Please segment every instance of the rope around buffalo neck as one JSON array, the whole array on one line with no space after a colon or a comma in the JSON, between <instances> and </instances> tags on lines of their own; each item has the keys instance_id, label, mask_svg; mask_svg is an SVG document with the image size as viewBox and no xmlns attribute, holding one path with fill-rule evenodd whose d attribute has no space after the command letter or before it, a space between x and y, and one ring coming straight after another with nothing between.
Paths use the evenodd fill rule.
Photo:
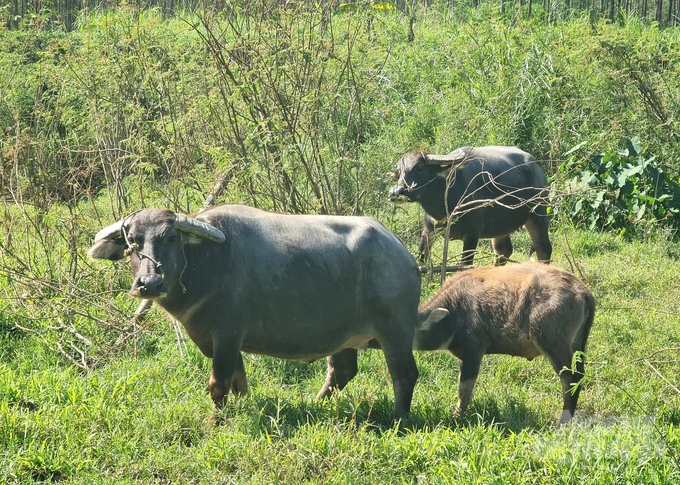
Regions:
<instances>
[{"instance_id":1,"label":"rope around buffalo neck","mask_svg":"<svg viewBox=\"0 0 680 485\"><path fill-rule=\"evenodd\" d=\"M180 273L179 279L179 283L182 289L183 293L186 293L187 289L186 288L182 282L182 279L185 271L187 267L187 260L185 252L185 246L183 240L183 233L180 231L178 231L180 236L180 242L184 261L184 265L181 272Z\"/></svg>"}]
</instances>

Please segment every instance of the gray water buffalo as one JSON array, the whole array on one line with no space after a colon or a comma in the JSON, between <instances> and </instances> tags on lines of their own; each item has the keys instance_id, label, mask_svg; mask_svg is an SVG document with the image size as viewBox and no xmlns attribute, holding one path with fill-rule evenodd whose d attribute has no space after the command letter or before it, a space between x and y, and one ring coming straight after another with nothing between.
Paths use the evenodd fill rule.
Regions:
<instances>
[{"instance_id":1,"label":"gray water buffalo","mask_svg":"<svg viewBox=\"0 0 680 485\"><path fill-rule=\"evenodd\" d=\"M532 359L542 354L546 356L559 376L562 384L563 406L560 423L567 423L574 415L580 390L576 385L585 373L583 359L577 360L572 373L572 359L576 351L584 352L595 314L595 301L589 289L569 272L543 264L527 264L496 267L482 267L464 271L448 279L438 293L419 308L419 323L414 336L414 350L447 350L460 359L458 414L464 412L470 401L484 354L505 354Z\"/></svg>"},{"instance_id":2,"label":"gray water buffalo","mask_svg":"<svg viewBox=\"0 0 680 485\"><path fill-rule=\"evenodd\" d=\"M446 226L447 217L451 217L449 238L463 241L462 265L472 265L479 238L492 238L493 248L499 262L504 262L512 254L513 246L509 235L525 225L531 237L532 242L530 254L535 250L539 261L549 262L552 252L548 231L546 176L531 155L515 147L488 146L459 148L447 155L436 155L423 152L412 152L402 156L397 165L398 185L390 189L390 197L393 201L406 200L419 203L425 211L425 223L421 238L419 259L424 259L431 246L430 234L436 226Z\"/></svg>"},{"instance_id":3,"label":"gray water buffalo","mask_svg":"<svg viewBox=\"0 0 680 485\"><path fill-rule=\"evenodd\" d=\"M411 348L420 294L420 278L417 264L396 236L372 218L354 217L274 214L241 205L226 205L202 212L195 218L165 210L145 209L101 230L89 252L93 258L115 260L129 256L134 276L130 295L153 300L184 326L189 336L205 356L212 358L212 373L209 383L212 400L219 410L236 374L241 391L245 389L245 377L239 351L307 361L329 356L327 378L317 398L326 397L343 388L357 372L357 350L372 339L377 340L384 352L393 383L395 398L395 417L401 418L409 412L413 391L418 374Z\"/></svg>"}]
</instances>

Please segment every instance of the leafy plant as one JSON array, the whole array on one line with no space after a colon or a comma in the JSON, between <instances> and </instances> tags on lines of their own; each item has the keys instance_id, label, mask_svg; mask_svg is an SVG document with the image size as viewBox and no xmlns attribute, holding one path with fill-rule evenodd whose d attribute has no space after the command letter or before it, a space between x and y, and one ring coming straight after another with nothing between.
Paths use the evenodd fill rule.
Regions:
<instances>
[{"instance_id":1,"label":"leafy plant","mask_svg":"<svg viewBox=\"0 0 680 485\"><path fill-rule=\"evenodd\" d=\"M575 223L591 229L614 229L623 231L642 226L646 227L659 224L676 228L680 222L680 179L671 175L657 160L655 156L645 157L639 137L624 138L625 148L621 150L612 149L583 160L571 155L560 167L557 173L568 177L566 188L568 192L565 201L569 216ZM572 152L581 147L577 146Z\"/></svg>"}]
</instances>

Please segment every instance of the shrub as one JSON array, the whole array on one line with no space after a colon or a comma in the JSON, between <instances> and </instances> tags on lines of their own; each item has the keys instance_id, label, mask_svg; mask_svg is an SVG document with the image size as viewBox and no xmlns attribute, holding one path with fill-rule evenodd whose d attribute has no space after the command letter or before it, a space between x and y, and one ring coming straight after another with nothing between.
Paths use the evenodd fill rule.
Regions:
<instances>
[{"instance_id":1,"label":"shrub","mask_svg":"<svg viewBox=\"0 0 680 485\"><path fill-rule=\"evenodd\" d=\"M663 225L675 228L680 222L680 179L673 177L658 161L656 156L643 156L641 143L638 137L624 139L625 149L611 149L582 160L573 154L560 167L557 174L567 177L565 187L567 191L564 201L569 216L575 224L591 229L614 229L622 231L641 228L649 229L653 225Z\"/></svg>"}]
</instances>

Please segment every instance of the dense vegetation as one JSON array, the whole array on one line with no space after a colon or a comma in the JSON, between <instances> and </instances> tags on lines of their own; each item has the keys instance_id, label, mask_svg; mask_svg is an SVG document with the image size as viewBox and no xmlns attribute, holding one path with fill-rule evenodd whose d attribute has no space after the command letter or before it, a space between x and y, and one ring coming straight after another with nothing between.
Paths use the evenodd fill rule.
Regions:
<instances>
[{"instance_id":1,"label":"dense vegetation","mask_svg":"<svg viewBox=\"0 0 680 485\"><path fill-rule=\"evenodd\" d=\"M192 12L165 18L160 11L123 8L107 12L83 11L68 31L45 16L0 35L0 477L7 483L188 483L327 483L677 483L680 478L680 366L679 272L680 173L680 44L678 31L622 17L615 24L594 16L530 17L491 6L417 9L409 42L409 18L394 10L362 6L330 12L291 4L262 11L261 4L244 3L222 12ZM227 186L217 201L244 203L283 212L372 215L394 230L415 253L422 215L416 206L393 206L387 200L388 177L400 153L416 148L442 152L467 144L514 144L534 154L552 180L554 264L573 271L591 286L599 307L588 350L589 373L576 425L554 429L560 401L558 379L543 358L530 363L498 355L486 358L472 408L464 418L454 420L457 362L446 354L418 354L421 375L410 421L400 429L390 422L392 399L381 354L373 350L361 353L360 374L340 396L322 404L311 400L323 379L323 363L304 364L246 355L251 394L234 402L226 424L216 427L207 422L210 404L204 389L210 364L159 311L140 324L131 318L137 303L125 294L130 282L128 267L91 261L84 254L97 230L139 207L154 206L189 212L199 210L217 181ZM529 239L522 231L515 238L517 260L525 260ZM424 279L424 297L437 287Z\"/></svg>"}]
</instances>

